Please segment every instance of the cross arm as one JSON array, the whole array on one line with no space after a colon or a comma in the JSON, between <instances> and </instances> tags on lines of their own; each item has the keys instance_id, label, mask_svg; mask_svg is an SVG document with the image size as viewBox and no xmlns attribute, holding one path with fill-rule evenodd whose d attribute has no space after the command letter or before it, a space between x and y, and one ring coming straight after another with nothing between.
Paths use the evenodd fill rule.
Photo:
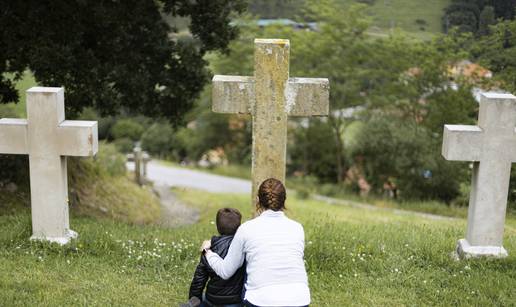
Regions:
<instances>
[{"instance_id":1,"label":"cross arm","mask_svg":"<svg viewBox=\"0 0 516 307\"><path fill-rule=\"evenodd\" d=\"M459 161L479 161L482 147L483 131L480 127L468 125L445 125L444 127L442 151L442 155L446 160Z\"/></svg>"},{"instance_id":2,"label":"cross arm","mask_svg":"<svg viewBox=\"0 0 516 307\"><path fill-rule=\"evenodd\" d=\"M212 81L213 85L212 92L212 102L213 100L212 110L217 113L250 114L250 110L255 100L254 87L254 77L238 76L215 75Z\"/></svg>"},{"instance_id":3,"label":"cross arm","mask_svg":"<svg viewBox=\"0 0 516 307\"><path fill-rule=\"evenodd\" d=\"M94 156L98 151L98 129L96 121L72 121L64 120L59 126L57 131L59 140L60 154L63 156Z\"/></svg>"},{"instance_id":4,"label":"cross arm","mask_svg":"<svg viewBox=\"0 0 516 307\"><path fill-rule=\"evenodd\" d=\"M27 154L28 152L27 130L28 130L27 119L16 119L4 118L0 120L0 154Z\"/></svg>"},{"instance_id":5,"label":"cross arm","mask_svg":"<svg viewBox=\"0 0 516 307\"><path fill-rule=\"evenodd\" d=\"M291 116L324 116L329 114L329 80L326 78L289 78L285 94L286 108L287 113Z\"/></svg>"}]
</instances>

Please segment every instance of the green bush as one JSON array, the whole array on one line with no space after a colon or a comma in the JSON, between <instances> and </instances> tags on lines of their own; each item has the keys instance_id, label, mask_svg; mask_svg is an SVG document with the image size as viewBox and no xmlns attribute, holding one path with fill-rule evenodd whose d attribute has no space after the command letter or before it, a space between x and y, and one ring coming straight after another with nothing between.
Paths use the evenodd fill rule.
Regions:
<instances>
[{"instance_id":1,"label":"green bush","mask_svg":"<svg viewBox=\"0 0 516 307\"><path fill-rule=\"evenodd\" d=\"M103 169L108 175L113 177L125 175L126 171L126 167L125 165L126 161L126 157L118 151L116 147L112 144L104 143L104 142L100 144L99 151L95 159L95 163L99 165L99 168Z\"/></svg>"},{"instance_id":2,"label":"green bush","mask_svg":"<svg viewBox=\"0 0 516 307\"><path fill-rule=\"evenodd\" d=\"M330 124L319 119L312 119L307 127L298 126L293 132L293 138L289 145L290 163L287 165L289 173L300 171L308 175L316 177L320 182L337 182L339 176L337 167L336 167L339 155L338 146L335 141L336 137ZM345 160L341 156L341 161Z\"/></svg>"},{"instance_id":3,"label":"green bush","mask_svg":"<svg viewBox=\"0 0 516 307\"><path fill-rule=\"evenodd\" d=\"M164 158L162 157L172 156L172 151L175 145L179 145L174 141L174 131L170 124L166 123L153 123L143 134L141 140L142 148L152 154Z\"/></svg>"},{"instance_id":4,"label":"green bush","mask_svg":"<svg viewBox=\"0 0 516 307\"><path fill-rule=\"evenodd\" d=\"M117 150L123 153L128 153L132 152L134 147L134 143L131 139L127 138L121 138L119 139L115 139L114 142L115 147L116 145Z\"/></svg>"},{"instance_id":5,"label":"green bush","mask_svg":"<svg viewBox=\"0 0 516 307\"><path fill-rule=\"evenodd\" d=\"M372 187L372 192L382 195L384 183L388 180L395 183L401 196L405 199L438 199L449 202L459 195L459 183L463 181L468 170L463 163L445 161L440 155L441 137L433 133L429 129L402 119L382 115L371 118L358 134L355 143L349 150L352 158L360 164L364 171L366 179Z\"/></svg>"},{"instance_id":6,"label":"green bush","mask_svg":"<svg viewBox=\"0 0 516 307\"><path fill-rule=\"evenodd\" d=\"M114 139L118 139L127 138L134 142L139 141L144 131L143 125L133 119L125 118L127 119L120 119L112 126L111 130L111 134Z\"/></svg>"},{"instance_id":7,"label":"green bush","mask_svg":"<svg viewBox=\"0 0 516 307\"><path fill-rule=\"evenodd\" d=\"M126 167L125 165L126 159L124 155L119 152L113 144L103 142L99 144L99 150L97 154L94 158L82 159L84 158L69 158L69 172L71 175L78 173L84 176L94 178L99 176L106 177L106 176L115 177L125 175L126 171Z\"/></svg>"}]
</instances>

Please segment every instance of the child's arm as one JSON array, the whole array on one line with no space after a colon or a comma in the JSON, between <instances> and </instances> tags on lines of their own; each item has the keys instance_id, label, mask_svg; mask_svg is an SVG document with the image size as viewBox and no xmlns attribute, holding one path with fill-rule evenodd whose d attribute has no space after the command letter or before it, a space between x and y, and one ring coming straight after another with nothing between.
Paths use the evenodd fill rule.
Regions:
<instances>
[{"instance_id":1,"label":"child's arm","mask_svg":"<svg viewBox=\"0 0 516 307\"><path fill-rule=\"evenodd\" d=\"M206 258L209 265L218 276L226 280L233 276L236 271L242 266L245 259L244 248L244 240L241 228L239 228L236 233L227 253L226 257L223 259L217 254L209 250L206 253Z\"/></svg>"},{"instance_id":2,"label":"child's arm","mask_svg":"<svg viewBox=\"0 0 516 307\"><path fill-rule=\"evenodd\" d=\"M189 298L196 297L202 300L202 294L206 284L209 278L208 269L207 271L208 265L206 259L203 254L195 271L191 284L189 292Z\"/></svg>"}]
</instances>

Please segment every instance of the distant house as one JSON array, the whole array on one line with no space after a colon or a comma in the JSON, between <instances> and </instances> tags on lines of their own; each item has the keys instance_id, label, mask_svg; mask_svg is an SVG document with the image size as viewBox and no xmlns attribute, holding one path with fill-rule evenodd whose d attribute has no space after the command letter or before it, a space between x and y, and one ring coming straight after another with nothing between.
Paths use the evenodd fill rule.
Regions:
<instances>
[{"instance_id":1,"label":"distant house","mask_svg":"<svg viewBox=\"0 0 516 307\"><path fill-rule=\"evenodd\" d=\"M476 63L474 63L469 60L462 60L453 65L448 68L448 71L450 78L455 79L459 77L470 79L472 81L478 81L482 79L486 79L492 78L493 75L491 71L487 69Z\"/></svg>"},{"instance_id":2,"label":"distant house","mask_svg":"<svg viewBox=\"0 0 516 307\"><path fill-rule=\"evenodd\" d=\"M493 76L493 72L477 63L474 63L467 59L465 59L449 66L447 70L449 79L447 86L448 87L454 90L458 90L458 85L456 81L460 79L464 80L473 84L477 84L486 79L491 79ZM476 101L480 103L480 97L482 93L489 92L506 93L508 92L495 88L491 88L487 90L477 86L474 86L471 91ZM423 73L419 67L414 67L409 69L405 72L404 76L409 77L416 77ZM421 102L425 103L427 96L434 92L425 93L421 98Z\"/></svg>"}]
</instances>

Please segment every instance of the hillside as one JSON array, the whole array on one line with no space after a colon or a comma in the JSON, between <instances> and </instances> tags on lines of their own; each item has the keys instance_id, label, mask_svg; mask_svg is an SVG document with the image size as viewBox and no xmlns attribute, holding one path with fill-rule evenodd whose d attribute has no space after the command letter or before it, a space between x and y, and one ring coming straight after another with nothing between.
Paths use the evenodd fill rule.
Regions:
<instances>
[{"instance_id":1,"label":"hillside","mask_svg":"<svg viewBox=\"0 0 516 307\"><path fill-rule=\"evenodd\" d=\"M306 262L312 295L312 306L338 306L361 305L389 306L412 305L512 305L516 299L516 220L509 218L506 225L505 245L511 256L505 260L487 261L483 260L455 261L450 256L456 241L464 233L465 219L429 219L414 215L330 205L315 201L303 201L289 195L287 214L303 223L306 234ZM80 233L79 240L66 248L28 242L30 227L28 214L21 212L0 218L0 300L7 305L92 305L175 306L186 299L191 276L198 260L198 247L201 241L215 234L214 217L217 209L224 206L237 207L249 219L248 195L218 195L189 190L177 190L183 201L202 209L201 221L197 224L175 229L165 229L154 226L140 226L111 221L73 216L70 225Z\"/></svg>"},{"instance_id":2,"label":"hillside","mask_svg":"<svg viewBox=\"0 0 516 307\"><path fill-rule=\"evenodd\" d=\"M344 7L358 3L367 3L369 7L368 10L372 19L372 23L371 34L384 35L394 28L399 28L416 37L426 39L432 37L433 34L441 32L441 20L444 8L452 1L448 0L346 0L334 0ZM303 0L281 1L255 0L250 3L249 9L251 13L258 15L262 18L295 18L302 15L302 7L305 1Z\"/></svg>"}]
</instances>

